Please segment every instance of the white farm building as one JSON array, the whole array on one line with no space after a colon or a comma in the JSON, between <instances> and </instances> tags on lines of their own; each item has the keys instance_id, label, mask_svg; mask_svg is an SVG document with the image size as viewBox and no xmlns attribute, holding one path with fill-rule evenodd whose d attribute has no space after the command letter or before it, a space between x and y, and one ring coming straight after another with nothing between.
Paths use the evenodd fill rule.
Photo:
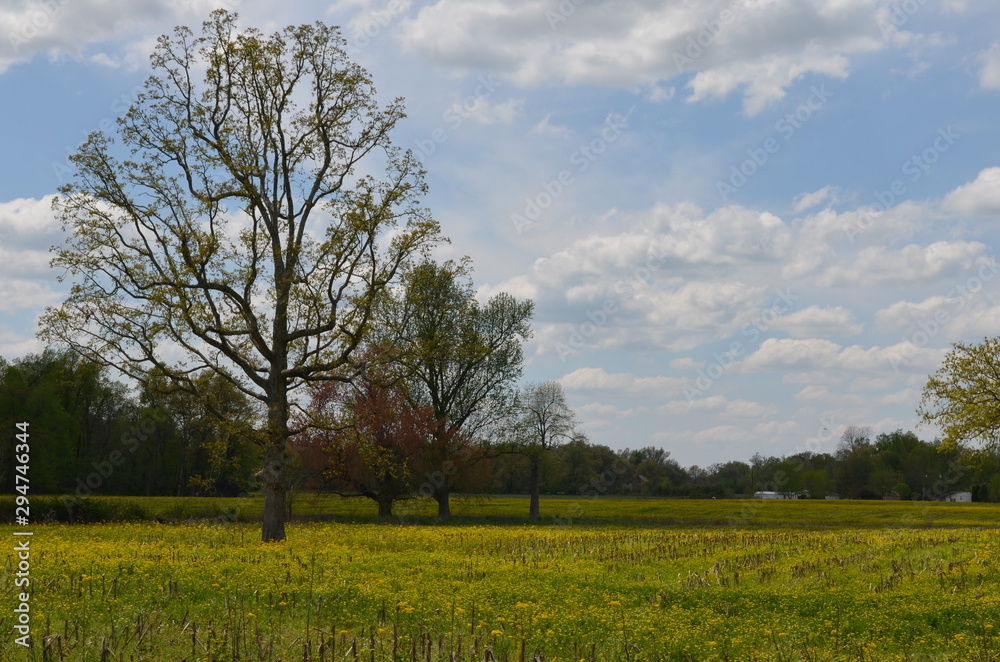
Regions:
<instances>
[{"instance_id":1,"label":"white farm building","mask_svg":"<svg viewBox=\"0 0 1000 662\"><path fill-rule=\"evenodd\" d=\"M972 496L971 492L965 491L955 491L944 494L941 498L941 501L971 503L972 501Z\"/></svg>"},{"instance_id":2,"label":"white farm building","mask_svg":"<svg viewBox=\"0 0 1000 662\"><path fill-rule=\"evenodd\" d=\"M758 499L798 499L798 494L790 492L762 491L758 491L754 493L753 498Z\"/></svg>"}]
</instances>

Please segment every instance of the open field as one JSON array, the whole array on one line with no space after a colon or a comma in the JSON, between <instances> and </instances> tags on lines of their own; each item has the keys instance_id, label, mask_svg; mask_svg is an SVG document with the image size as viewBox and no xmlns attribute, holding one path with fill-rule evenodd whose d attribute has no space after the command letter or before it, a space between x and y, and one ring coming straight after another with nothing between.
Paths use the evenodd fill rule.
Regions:
<instances>
[{"instance_id":1,"label":"open field","mask_svg":"<svg viewBox=\"0 0 1000 662\"><path fill-rule=\"evenodd\" d=\"M14 556L5 554L0 617L0 660L177 660L221 662L225 660L452 660L560 660L928 660L983 661L1000 659L996 630L1000 625L1000 508L990 505L835 502L580 500L584 524L543 525L462 523L409 526L355 522L301 522L290 524L288 542L262 545L255 523L192 523L38 524L31 542L32 622L36 649L16 647L12 630ZM470 517L497 518L527 506L523 498L463 503ZM543 500L551 519L560 500ZM720 522L712 527L688 523L698 518ZM13 527L1 526L0 535L10 542Z\"/></svg>"}]
</instances>

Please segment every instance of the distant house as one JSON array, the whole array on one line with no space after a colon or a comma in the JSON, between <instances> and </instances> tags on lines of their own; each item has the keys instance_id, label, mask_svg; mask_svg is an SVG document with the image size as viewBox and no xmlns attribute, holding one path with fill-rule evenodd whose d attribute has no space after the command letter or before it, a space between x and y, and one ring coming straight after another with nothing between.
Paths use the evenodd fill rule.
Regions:
<instances>
[{"instance_id":1,"label":"distant house","mask_svg":"<svg viewBox=\"0 0 1000 662\"><path fill-rule=\"evenodd\" d=\"M900 494L894 491L890 491L883 496L883 500L900 500Z\"/></svg>"},{"instance_id":2,"label":"distant house","mask_svg":"<svg viewBox=\"0 0 1000 662\"><path fill-rule=\"evenodd\" d=\"M841 498L839 494L833 493L834 494L829 494L825 495L825 499L828 500L838 500Z\"/></svg>"},{"instance_id":3,"label":"distant house","mask_svg":"<svg viewBox=\"0 0 1000 662\"><path fill-rule=\"evenodd\" d=\"M954 492L949 492L943 495L940 500L950 502L963 502L972 503L972 496L971 492L965 491L952 491Z\"/></svg>"},{"instance_id":4,"label":"distant house","mask_svg":"<svg viewBox=\"0 0 1000 662\"><path fill-rule=\"evenodd\" d=\"M754 493L753 498L758 499L798 499L798 494L789 492L763 491L758 491Z\"/></svg>"}]
</instances>

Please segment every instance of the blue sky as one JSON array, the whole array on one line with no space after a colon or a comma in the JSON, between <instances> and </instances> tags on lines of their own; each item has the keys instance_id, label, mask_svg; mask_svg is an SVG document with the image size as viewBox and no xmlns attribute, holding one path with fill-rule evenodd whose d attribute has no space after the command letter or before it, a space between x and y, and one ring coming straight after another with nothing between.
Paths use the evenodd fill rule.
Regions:
<instances>
[{"instance_id":1,"label":"blue sky","mask_svg":"<svg viewBox=\"0 0 1000 662\"><path fill-rule=\"evenodd\" d=\"M526 380L559 379L591 440L614 447L664 446L685 466L806 450L832 452L843 426L870 425L876 433L903 427L931 440L937 431L916 425L920 390L952 342L979 340L1000 328L1000 271L994 261L1000 211L1000 7L990 0L901 1L849 0L349 0L284 4L226 0L245 22L267 31L316 20L341 26L352 56L371 72L382 100L405 96L408 116L398 127L396 143L420 153L431 185L427 203L452 241L440 257L471 256L482 296L504 290L536 301L535 336L526 349ZM45 305L57 304L65 287L48 267L48 247L62 239L48 205L67 172L66 156L89 132L106 126L127 107L147 74L146 59L157 36L180 24L197 26L218 3L206 1L19 0L0 8L0 142L4 156L0 192L0 355L9 358L40 350L34 322Z\"/></svg>"}]
</instances>

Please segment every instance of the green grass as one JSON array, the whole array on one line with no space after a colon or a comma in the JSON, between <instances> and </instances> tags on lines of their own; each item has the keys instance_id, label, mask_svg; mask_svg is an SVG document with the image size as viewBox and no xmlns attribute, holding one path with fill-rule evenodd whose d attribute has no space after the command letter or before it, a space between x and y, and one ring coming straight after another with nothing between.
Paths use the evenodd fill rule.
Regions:
<instances>
[{"instance_id":1,"label":"green grass","mask_svg":"<svg viewBox=\"0 0 1000 662\"><path fill-rule=\"evenodd\" d=\"M542 497L542 522L568 524L656 526L726 526L818 528L845 527L990 527L1000 526L1000 504L962 504L941 502L714 499L701 500L615 497L586 498L576 497ZM233 522L254 522L261 518L263 499L259 496L237 498L185 497L90 497L72 506L76 522L119 521L212 519ZM456 524L527 524L528 498L517 496L455 496L451 505ZM293 518L310 521L378 522L375 504L368 499L304 494L293 499ZM390 522L434 524L437 504L428 498L397 503ZM69 520L66 501L60 497L32 496L32 517L36 520ZM0 496L0 511L10 523L14 510L14 496Z\"/></svg>"}]
</instances>

